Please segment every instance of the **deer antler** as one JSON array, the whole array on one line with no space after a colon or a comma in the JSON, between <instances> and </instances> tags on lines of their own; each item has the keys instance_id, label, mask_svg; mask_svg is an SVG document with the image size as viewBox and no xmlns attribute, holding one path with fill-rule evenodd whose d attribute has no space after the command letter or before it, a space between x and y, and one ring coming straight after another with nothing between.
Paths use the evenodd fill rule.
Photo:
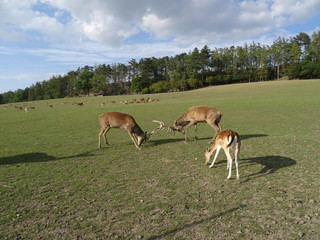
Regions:
<instances>
[{"instance_id":1,"label":"deer antler","mask_svg":"<svg viewBox=\"0 0 320 240\"><path fill-rule=\"evenodd\" d=\"M151 122L155 122L160 124L160 126L154 129L150 134L150 135L159 131L161 131L165 129L165 128L169 128L167 130L168 134L169 132L173 134L174 134L174 132L170 126L165 125L162 121L154 120Z\"/></svg>"}]
</instances>

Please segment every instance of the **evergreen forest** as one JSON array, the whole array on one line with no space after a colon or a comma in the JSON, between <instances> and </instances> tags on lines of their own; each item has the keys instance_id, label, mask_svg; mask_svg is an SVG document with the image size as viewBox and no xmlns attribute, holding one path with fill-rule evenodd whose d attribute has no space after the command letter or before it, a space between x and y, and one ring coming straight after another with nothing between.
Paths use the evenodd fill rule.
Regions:
<instances>
[{"instance_id":1,"label":"evergreen forest","mask_svg":"<svg viewBox=\"0 0 320 240\"><path fill-rule=\"evenodd\" d=\"M206 44L202 49L195 48L188 53L183 53L173 56L143 58L139 60L132 59L127 63L114 63L80 67L63 75L52 76L49 80L44 80L24 89L20 89L0 94L0 104L28 101L41 100L88 95L113 95L143 93L157 93L175 91L184 91L214 85L283 79L309 79L320 78L320 30L310 36L305 32L289 38L279 37L269 46L254 42L240 46L234 46L210 49Z\"/></svg>"}]
</instances>

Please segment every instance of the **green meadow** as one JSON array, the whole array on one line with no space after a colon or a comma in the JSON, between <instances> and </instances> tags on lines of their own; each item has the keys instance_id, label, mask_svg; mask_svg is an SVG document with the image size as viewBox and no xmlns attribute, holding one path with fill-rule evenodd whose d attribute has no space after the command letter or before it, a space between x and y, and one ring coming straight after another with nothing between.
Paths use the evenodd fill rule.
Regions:
<instances>
[{"instance_id":1,"label":"green meadow","mask_svg":"<svg viewBox=\"0 0 320 240\"><path fill-rule=\"evenodd\" d=\"M320 153L320 80L291 80L239 84L209 87L192 91L161 94L74 98L0 105L0 239L320 239ZM232 129L238 132L242 141L239 164L240 181L236 181L234 163L231 180L227 180L226 156L221 150L214 169L204 165L204 153L213 135L213 129L207 124L198 124L198 140L194 140L193 126L188 131L189 142L184 142L184 135L177 132L173 135L164 131L153 134L149 142L143 144L140 151L136 149L127 132L113 128L107 133L108 147L102 142L103 149L98 149L99 115L113 110L131 114L143 130L150 132L159 125L151 120L161 120L169 126L193 105L212 105L223 113L221 124L224 130ZM120 102L149 97L160 101L136 104L124 104ZM35 107L26 112L14 106ZM73 102L84 102L84 106L75 106Z\"/></svg>"}]
</instances>

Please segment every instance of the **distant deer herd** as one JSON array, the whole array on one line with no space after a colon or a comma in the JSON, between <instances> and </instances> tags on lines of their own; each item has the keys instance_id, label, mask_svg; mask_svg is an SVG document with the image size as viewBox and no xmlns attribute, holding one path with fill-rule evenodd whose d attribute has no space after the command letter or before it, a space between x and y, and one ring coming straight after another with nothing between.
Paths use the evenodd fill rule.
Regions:
<instances>
[{"instance_id":1,"label":"distant deer herd","mask_svg":"<svg viewBox=\"0 0 320 240\"><path fill-rule=\"evenodd\" d=\"M142 130L131 115L118 112L108 112L99 116L99 121L101 128L99 135L99 140L98 147L101 148L101 135L103 135L106 144L108 145L108 142L106 138L106 133L112 128L119 128L127 131L137 149L141 150L140 147L143 142L148 140L153 133L167 128L169 133L177 131L185 135L185 142L187 142L187 131L193 124L195 132L195 139L197 139L197 123L207 123L213 128L215 132L210 142L210 143L214 142L211 147L206 149L205 156L205 165L209 164L210 158L214 151L216 151L215 157L210 166L212 168L221 148L223 149L227 157L227 168L229 172L227 179L230 179L233 159L230 154L230 150L235 151L236 178L239 180L238 163L238 157L240 150L241 143L240 138L237 132L230 130L223 131L220 123L222 116L221 112L217 109L210 106L203 105L199 106L194 106L187 109L187 110L179 119L175 120L172 126L168 126L160 121L154 120L152 121L161 124L150 133L142 131Z\"/></svg>"}]
</instances>

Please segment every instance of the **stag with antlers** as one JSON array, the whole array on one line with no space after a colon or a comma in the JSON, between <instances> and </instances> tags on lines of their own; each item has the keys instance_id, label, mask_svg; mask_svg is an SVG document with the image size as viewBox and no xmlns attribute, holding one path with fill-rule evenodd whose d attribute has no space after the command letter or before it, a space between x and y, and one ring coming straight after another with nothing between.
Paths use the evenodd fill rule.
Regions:
<instances>
[{"instance_id":1,"label":"stag with antlers","mask_svg":"<svg viewBox=\"0 0 320 240\"><path fill-rule=\"evenodd\" d=\"M194 126L195 134L195 139L197 139L197 123L208 123L215 131L215 135L214 133L213 137L210 142L211 143L213 142L218 132L221 132L222 130L220 123L222 116L221 112L217 109L210 106L202 105L200 106L194 106L187 109L187 110L178 120L174 121L174 123L172 127L172 130L182 132L180 133L185 134L185 142L187 142L187 135L188 127L189 129L192 125Z\"/></svg>"},{"instance_id":2,"label":"stag with antlers","mask_svg":"<svg viewBox=\"0 0 320 240\"><path fill-rule=\"evenodd\" d=\"M99 133L99 140L98 147L101 148L101 144L100 140L102 134L106 143L108 146L108 142L106 138L106 133L112 128L119 128L124 130L127 131L130 137L135 145L137 149L141 150L140 146L144 141L148 139L149 135L147 132L143 132L142 130L131 115L123 113L117 112L109 112L99 116L99 121L101 128L100 132Z\"/></svg>"}]
</instances>

